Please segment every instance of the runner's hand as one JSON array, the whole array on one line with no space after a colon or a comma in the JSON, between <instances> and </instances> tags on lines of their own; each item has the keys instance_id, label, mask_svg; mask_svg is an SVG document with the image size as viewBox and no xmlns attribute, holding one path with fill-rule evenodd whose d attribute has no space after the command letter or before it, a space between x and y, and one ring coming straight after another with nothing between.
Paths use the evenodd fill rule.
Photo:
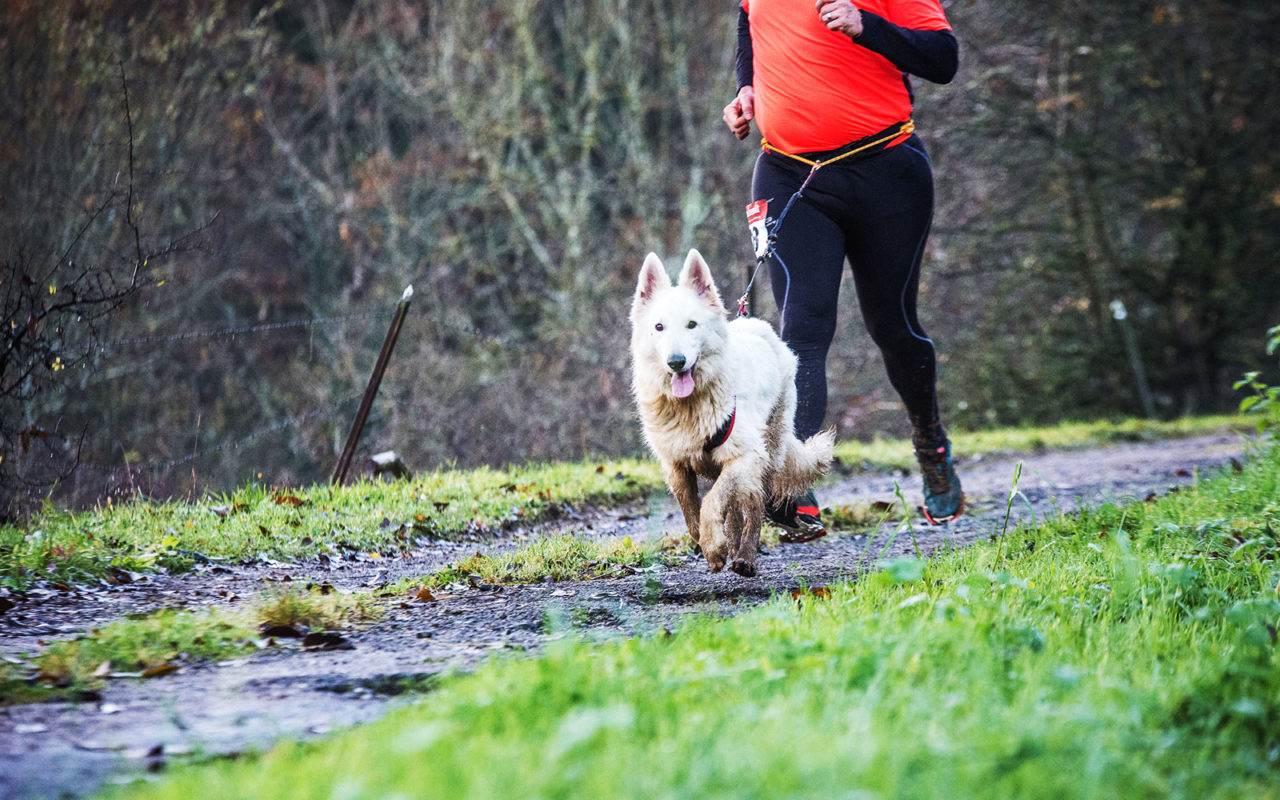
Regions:
<instances>
[{"instance_id":1,"label":"runner's hand","mask_svg":"<svg viewBox=\"0 0 1280 800\"><path fill-rule=\"evenodd\" d=\"M750 131L750 123L754 116L754 91L752 86L748 85L741 88L734 100L724 107L722 118L727 126L739 140L745 139Z\"/></svg>"},{"instance_id":2,"label":"runner's hand","mask_svg":"<svg viewBox=\"0 0 1280 800\"><path fill-rule=\"evenodd\" d=\"M815 6L820 19L827 28L835 32L842 33L852 38L856 38L862 34L863 28L860 10L849 0L816 0Z\"/></svg>"}]
</instances>

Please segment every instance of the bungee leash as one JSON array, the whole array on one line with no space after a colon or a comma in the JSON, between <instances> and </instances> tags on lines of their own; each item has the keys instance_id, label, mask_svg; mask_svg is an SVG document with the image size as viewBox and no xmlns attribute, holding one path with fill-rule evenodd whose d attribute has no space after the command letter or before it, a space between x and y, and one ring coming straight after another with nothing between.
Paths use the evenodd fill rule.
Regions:
<instances>
[{"instance_id":1,"label":"bungee leash","mask_svg":"<svg viewBox=\"0 0 1280 800\"><path fill-rule=\"evenodd\" d=\"M744 292L738 301L738 317L749 316L748 298L761 266L767 258L772 257L786 270L785 264L777 253L775 245L782 222L796 201L802 197L804 191L820 168L886 143L894 139L909 135L915 131L914 121L908 120L880 135L876 135L827 160L811 159L779 149L762 137L761 144L762 150L789 158L809 166L809 173L796 191L790 198L770 228L767 216L768 200L757 200L746 207L748 223L758 261Z\"/></svg>"}]
</instances>

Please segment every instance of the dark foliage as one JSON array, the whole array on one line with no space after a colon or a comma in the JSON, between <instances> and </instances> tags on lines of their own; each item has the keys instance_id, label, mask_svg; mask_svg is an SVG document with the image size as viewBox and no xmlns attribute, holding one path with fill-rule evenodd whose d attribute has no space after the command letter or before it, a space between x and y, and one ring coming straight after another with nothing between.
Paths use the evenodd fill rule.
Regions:
<instances>
[{"instance_id":1,"label":"dark foliage","mask_svg":"<svg viewBox=\"0 0 1280 800\"><path fill-rule=\"evenodd\" d=\"M733 7L717 3L401 2L214 3L191 9L119 0L99 3L6 3L0 11L0 59L11 79L0 85L0 208L5 312L3 488L9 498L39 499L57 477L59 498L86 503L116 491L170 496L243 484L313 482L329 474L397 297L413 283L415 300L367 431L362 453L395 448L413 468L639 452L629 392L625 311L639 263L649 249L673 259L695 244L707 255L727 295L739 292L752 259L742 214L755 149L725 132L718 113L732 91ZM947 88L917 82L917 124L932 154L940 195L923 279L922 316L943 357L942 399L949 424L971 426L1144 412L1143 390L1158 415L1234 408L1233 380L1260 363L1261 339L1280 305L1280 282L1269 279L1280 252L1277 56L1280 8L1245 2L1070 4L967 0L946 7L962 46L961 73ZM845 436L904 433L905 422L847 289L831 370L831 418ZM1128 310L1123 324L1109 310L1118 299Z\"/></svg>"}]
</instances>

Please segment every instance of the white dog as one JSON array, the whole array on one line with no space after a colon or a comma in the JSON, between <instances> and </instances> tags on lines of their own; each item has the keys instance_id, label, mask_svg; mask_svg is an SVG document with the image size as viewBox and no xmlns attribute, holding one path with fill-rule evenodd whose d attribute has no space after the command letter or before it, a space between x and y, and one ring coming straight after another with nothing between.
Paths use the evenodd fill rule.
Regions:
<instances>
[{"instance_id":1,"label":"white dog","mask_svg":"<svg viewBox=\"0 0 1280 800\"><path fill-rule=\"evenodd\" d=\"M804 492L829 468L833 455L834 431L823 431L800 443L793 434L796 358L766 321L743 317L730 322L705 260L696 250L690 250L674 287L659 258L651 252L643 263L631 311L632 333L633 389L647 444L661 463L665 479L682 510L688 530L714 573L726 565L742 576L753 576L766 496L784 499ZM699 505L697 476L716 481Z\"/></svg>"}]
</instances>

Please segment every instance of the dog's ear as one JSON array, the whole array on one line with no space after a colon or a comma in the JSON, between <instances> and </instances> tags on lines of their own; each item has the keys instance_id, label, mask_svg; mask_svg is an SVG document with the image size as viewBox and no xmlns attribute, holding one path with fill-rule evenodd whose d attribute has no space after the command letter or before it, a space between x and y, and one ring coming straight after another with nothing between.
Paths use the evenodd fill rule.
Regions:
<instances>
[{"instance_id":1,"label":"dog's ear","mask_svg":"<svg viewBox=\"0 0 1280 800\"><path fill-rule=\"evenodd\" d=\"M696 249L690 249L678 279L678 285L692 290L715 310L721 313L727 313L714 282L709 268L702 256Z\"/></svg>"},{"instance_id":2,"label":"dog's ear","mask_svg":"<svg viewBox=\"0 0 1280 800\"><path fill-rule=\"evenodd\" d=\"M641 309L661 290L671 288L672 284L663 264L655 253L650 252L645 258L640 272L636 291L633 301L631 316L634 320Z\"/></svg>"}]
</instances>

